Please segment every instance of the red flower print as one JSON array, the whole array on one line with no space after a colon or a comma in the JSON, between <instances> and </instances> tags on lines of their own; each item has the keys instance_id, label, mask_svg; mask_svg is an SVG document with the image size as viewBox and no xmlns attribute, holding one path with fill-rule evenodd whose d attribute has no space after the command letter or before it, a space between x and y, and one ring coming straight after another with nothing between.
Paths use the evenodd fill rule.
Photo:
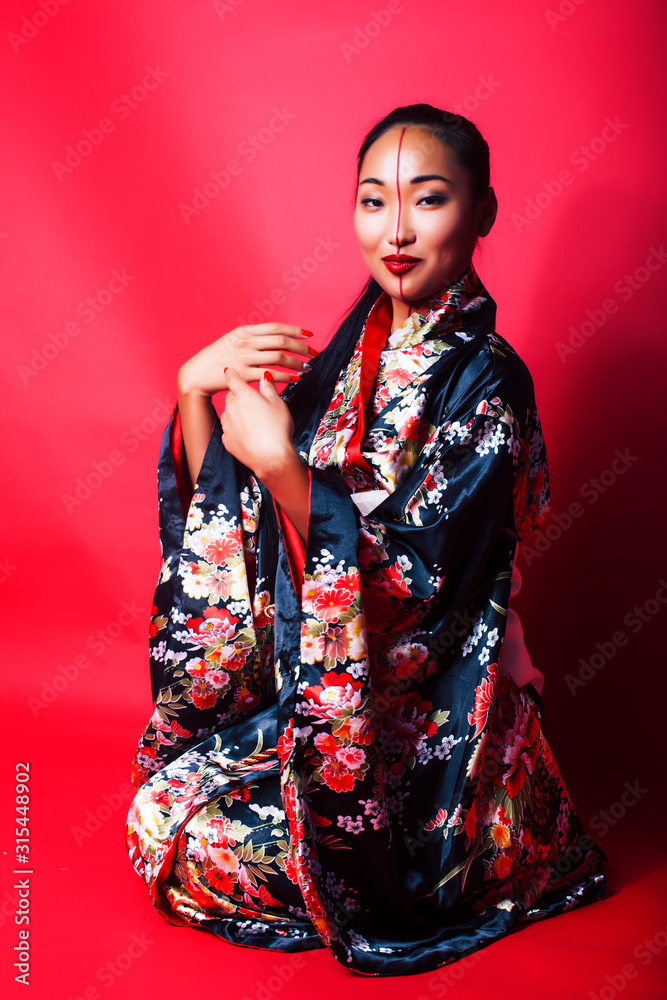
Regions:
<instances>
[{"instance_id":1,"label":"red flower print","mask_svg":"<svg viewBox=\"0 0 667 1000\"><path fill-rule=\"evenodd\" d=\"M468 714L469 723L476 726L473 738L479 735L485 727L489 711L495 698L498 675L498 663L491 663L488 668L488 678L483 678L481 684L476 687L475 702L473 712Z\"/></svg>"},{"instance_id":2,"label":"red flower print","mask_svg":"<svg viewBox=\"0 0 667 1000\"><path fill-rule=\"evenodd\" d=\"M192 659L186 664L185 668L188 674L197 677L203 677L209 668L209 666L206 661L200 658Z\"/></svg>"},{"instance_id":3,"label":"red flower print","mask_svg":"<svg viewBox=\"0 0 667 1000\"><path fill-rule=\"evenodd\" d=\"M353 787L355 782L355 778L344 765L335 758L329 757L326 760L321 769L321 775L328 787L335 792L343 792L350 791Z\"/></svg>"},{"instance_id":4,"label":"red flower print","mask_svg":"<svg viewBox=\"0 0 667 1000\"><path fill-rule=\"evenodd\" d=\"M204 610L203 618L189 619L186 624L190 632L190 640L202 645L213 645L215 641L231 638L235 631L235 627L239 619L231 614L224 608L209 607Z\"/></svg>"},{"instance_id":5,"label":"red flower print","mask_svg":"<svg viewBox=\"0 0 667 1000\"><path fill-rule=\"evenodd\" d=\"M507 814L505 808L501 805L497 810L497 822L504 825L508 827L512 825L512 820Z\"/></svg>"},{"instance_id":6,"label":"red flower print","mask_svg":"<svg viewBox=\"0 0 667 1000\"><path fill-rule=\"evenodd\" d=\"M229 683L229 674L222 670L211 670L209 669L206 674L206 681L211 687L219 691L227 690L226 689Z\"/></svg>"},{"instance_id":7,"label":"red flower print","mask_svg":"<svg viewBox=\"0 0 667 1000\"><path fill-rule=\"evenodd\" d=\"M355 594L361 592L361 580L360 575L357 571L353 573L346 573L336 579L335 588L343 588L349 590L354 600Z\"/></svg>"},{"instance_id":8,"label":"red flower print","mask_svg":"<svg viewBox=\"0 0 667 1000\"><path fill-rule=\"evenodd\" d=\"M507 848L511 842L510 830L503 824L493 824L491 831L492 838L497 847L502 848Z\"/></svg>"},{"instance_id":9,"label":"red flower print","mask_svg":"<svg viewBox=\"0 0 667 1000\"><path fill-rule=\"evenodd\" d=\"M393 596L401 598L410 596L411 592L402 570L397 561L393 566L381 569L380 573L383 580Z\"/></svg>"},{"instance_id":10,"label":"red flower print","mask_svg":"<svg viewBox=\"0 0 667 1000\"><path fill-rule=\"evenodd\" d=\"M260 885L257 894L262 904L266 906L281 906L283 905L280 900L273 898L264 885Z\"/></svg>"},{"instance_id":11,"label":"red flower print","mask_svg":"<svg viewBox=\"0 0 667 1000\"><path fill-rule=\"evenodd\" d=\"M294 748L293 727L294 720L291 718L289 724L279 738L277 744L277 748L280 760L280 764L281 770L285 764Z\"/></svg>"},{"instance_id":12,"label":"red flower print","mask_svg":"<svg viewBox=\"0 0 667 1000\"><path fill-rule=\"evenodd\" d=\"M413 374L403 368L397 367L387 370L385 375L386 381L389 385L393 384L397 388L404 389L412 382L414 378Z\"/></svg>"},{"instance_id":13,"label":"red flower print","mask_svg":"<svg viewBox=\"0 0 667 1000\"><path fill-rule=\"evenodd\" d=\"M419 672L421 668L421 664L426 660L428 653L427 649L424 645L417 643L413 643L396 647L389 652L389 662L394 667L395 676L401 679L406 679L411 677Z\"/></svg>"},{"instance_id":14,"label":"red flower print","mask_svg":"<svg viewBox=\"0 0 667 1000\"><path fill-rule=\"evenodd\" d=\"M394 742L404 757L412 756L418 753L424 740L437 731L437 724L433 721L427 719L427 715L433 708L431 703L420 699L415 692L398 699L394 706L393 713L384 716L384 728L393 738Z\"/></svg>"},{"instance_id":15,"label":"red flower print","mask_svg":"<svg viewBox=\"0 0 667 1000\"><path fill-rule=\"evenodd\" d=\"M248 786L243 786L231 790L227 794L233 799L243 802L249 801L251 794L250 790Z\"/></svg>"},{"instance_id":16,"label":"red flower print","mask_svg":"<svg viewBox=\"0 0 667 1000\"><path fill-rule=\"evenodd\" d=\"M327 754L334 755L338 748L338 742L329 734L320 733L316 736L314 740L315 745L320 752Z\"/></svg>"},{"instance_id":17,"label":"red flower print","mask_svg":"<svg viewBox=\"0 0 667 1000\"><path fill-rule=\"evenodd\" d=\"M259 703L260 699L258 695L249 691L244 687L240 687L234 694L236 705L239 711L245 711L255 708Z\"/></svg>"},{"instance_id":18,"label":"red flower print","mask_svg":"<svg viewBox=\"0 0 667 1000\"><path fill-rule=\"evenodd\" d=\"M217 565L222 565L239 552L242 545L241 532L240 528L232 528L222 537L209 542L204 551L204 559Z\"/></svg>"},{"instance_id":19,"label":"red flower print","mask_svg":"<svg viewBox=\"0 0 667 1000\"><path fill-rule=\"evenodd\" d=\"M510 798L515 798L523 786L527 774L532 774L535 761L539 752L538 736L540 727L536 716L531 713L527 731L521 725L518 730L508 730L505 736L505 749L503 757L503 763L508 764L508 768L502 775L501 782L505 787Z\"/></svg>"},{"instance_id":20,"label":"red flower print","mask_svg":"<svg viewBox=\"0 0 667 1000\"><path fill-rule=\"evenodd\" d=\"M327 826L332 824L332 820L322 816L318 814L311 810L310 818L314 825L321 827Z\"/></svg>"},{"instance_id":21,"label":"red flower print","mask_svg":"<svg viewBox=\"0 0 667 1000\"><path fill-rule=\"evenodd\" d=\"M320 718L334 719L345 711L354 711L361 706L362 696L357 689L361 686L361 682L355 682L345 671L339 674L329 671L322 676L323 686L310 686L305 689L304 696L309 702L308 708L310 712Z\"/></svg>"},{"instance_id":22,"label":"red flower print","mask_svg":"<svg viewBox=\"0 0 667 1000\"><path fill-rule=\"evenodd\" d=\"M424 831L429 832L435 829L443 826L447 818L447 810L440 809L434 819L428 821L424 826Z\"/></svg>"},{"instance_id":23,"label":"red flower print","mask_svg":"<svg viewBox=\"0 0 667 1000\"><path fill-rule=\"evenodd\" d=\"M181 726L179 723L174 720L172 720L170 727L172 732L176 737L183 738L187 738L193 735L190 731Z\"/></svg>"},{"instance_id":24,"label":"red flower print","mask_svg":"<svg viewBox=\"0 0 667 1000\"><path fill-rule=\"evenodd\" d=\"M251 651L249 647L242 647L238 641L233 643L225 642L221 642L216 645L209 648L205 655L209 669L213 666L223 668L230 671L235 671L243 667Z\"/></svg>"},{"instance_id":25,"label":"red flower print","mask_svg":"<svg viewBox=\"0 0 667 1000\"><path fill-rule=\"evenodd\" d=\"M314 614L321 620L329 622L333 621L337 621L342 614L349 609L354 599L354 594L346 587L333 586L335 587L320 591L314 601Z\"/></svg>"},{"instance_id":26,"label":"red flower print","mask_svg":"<svg viewBox=\"0 0 667 1000\"><path fill-rule=\"evenodd\" d=\"M467 812L463 825L467 840L468 846L476 840L477 826L478 819L477 814L477 800L474 800Z\"/></svg>"},{"instance_id":27,"label":"red flower print","mask_svg":"<svg viewBox=\"0 0 667 1000\"><path fill-rule=\"evenodd\" d=\"M209 842L219 847L227 848L230 843L235 844L241 835L236 831L228 817L223 816L209 819L206 825L212 834L209 838Z\"/></svg>"},{"instance_id":28,"label":"red flower print","mask_svg":"<svg viewBox=\"0 0 667 1000\"><path fill-rule=\"evenodd\" d=\"M372 721L368 713L364 714L346 717L340 724L336 723L334 730L336 737L349 739L355 743L362 745L369 745L373 740L374 733Z\"/></svg>"},{"instance_id":29,"label":"red flower print","mask_svg":"<svg viewBox=\"0 0 667 1000\"><path fill-rule=\"evenodd\" d=\"M209 884L216 890L225 894L229 894L233 892L234 888L234 883L230 877L218 867L214 867L207 870L206 874Z\"/></svg>"},{"instance_id":30,"label":"red flower print","mask_svg":"<svg viewBox=\"0 0 667 1000\"><path fill-rule=\"evenodd\" d=\"M511 860L503 854L502 854L495 858L492 864L492 871L495 876L503 879L508 877L512 868Z\"/></svg>"},{"instance_id":31,"label":"red flower print","mask_svg":"<svg viewBox=\"0 0 667 1000\"><path fill-rule=\"evenodd\" d=\"M204 710L213 707L217 699L218 694L214 689L210 688L205 679L197 677L194 680L190 689L190 699L197 709Z\"/></svg>"},{"instance_id":32,"label":"red flower print","mask_svg":"<svg viewBox=\"0 0 667 1000\"><path fill-rule=\"evenodd\" d=\"M345 661L347 654L347 636L346 629L342 627L329 626L327 632L322 635L324 651L324 655L330 659L336 661Z\"/></svg>"},{"instance_id":33,"label":"red flower print","mask_svg":"<svg viewBox=\"0 0 667 1000\"><path fill-rule=\"evenodd\" d=\"M286 854L284 858L284 871L288 878L293 884L298 885L297 867L291 854Z\"/></svg>"},{"instance_id":34,"label":"red flower print","mask_svg":"<svg viewBox=\"0 0 667 1000\"><path fill-rule=\"evenodd\" d=\"M352 746L345 746L338 749L335 755L337 760L351 770L358 769L366 760L366 754L361 748Z\"/></svg>"}]
</instances>

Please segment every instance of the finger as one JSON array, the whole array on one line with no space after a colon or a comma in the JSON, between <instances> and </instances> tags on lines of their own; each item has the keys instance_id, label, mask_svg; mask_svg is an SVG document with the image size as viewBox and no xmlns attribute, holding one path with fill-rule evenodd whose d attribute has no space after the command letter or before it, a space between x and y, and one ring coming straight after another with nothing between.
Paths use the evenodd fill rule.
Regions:
<instances>
[{"instance_id":1,"label":"finger","mask_svg":"<svg viewBox=\"0 0 667 1000\"><path fill-rule=\"evenodd\" d=\"M227 381L228 388L232 393L236 393L248 387L248 383L235 368L229 366L224 369L223 373Z\"/></svg>"},{"instance_id":2,"label":"finger","mask_svg":"<svg viewBox=\"0 0 667 1000\"><path fill-rule=\"evenodd\" d=\"M271 364L280 364L284 362L278 358L287 358L292 354L302 355L308 357L314 357L318 355L319 351L310 345L308 341L302 338L300 339L285 335L277 335L273 337L263 337L259 344L255 345L256 351L261 351L264 359L268 359Z\"/></svg>"},{"instance_id":3,"label":"finger","mask_svg":"<svg viewBox=\"0 0 667 1000\"><path fill-rule=\"evenodd\" d=\"M278 350L256 350L247 353L244 359L248 366L258 369L274 368L275 366L284 367L299 371L317 355L316 349L310 349L308 345L304 345L305 349L294 353Z\"/></svg>"},{"instance_id":4,"label":"finger","mask_svg":"<svg viewBox=\"0 0 667 1000\"><path fill-rule=\"evenodd\" d=\"M269 370L265 370L262 375L259 381L259 389L262 396L269 400L278 398L278 393L274 384L274 380L272 374Z\"/></svg>"},{"instance_id":5,"label":"finger","mask_svg":"<svg viewBox=\"0 0 667 1000\"><path fill-rule=\"evenodd\" d=\"M246 325L241 329L250 330L261 335L287 334L299 338L304 337L306 338L314 336L311 331L296 326L273 321L265 323Z\"/></svg>"}]
</instances>

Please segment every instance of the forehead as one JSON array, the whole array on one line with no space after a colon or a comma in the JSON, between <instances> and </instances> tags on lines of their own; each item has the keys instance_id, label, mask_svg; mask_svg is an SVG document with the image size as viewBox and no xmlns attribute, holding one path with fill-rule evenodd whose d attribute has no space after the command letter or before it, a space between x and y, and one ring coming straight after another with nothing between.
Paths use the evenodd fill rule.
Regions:
<instances>
[{"instance_id":1,"label":"forehead","mask_svg":"<svg viewBox=\"0 0 667 1000\"><path fill-rule=\"evenodd\" d=\"M405 178L423 174L442 174L451 178L460 176L462 172L453 150L439 141L427 130L412 126L396 126L378 138L365 155L361 167L360 180L369 175L385 181L390 177L395 180L398 158L399 176Z\"/></svg>"}]
</instances>

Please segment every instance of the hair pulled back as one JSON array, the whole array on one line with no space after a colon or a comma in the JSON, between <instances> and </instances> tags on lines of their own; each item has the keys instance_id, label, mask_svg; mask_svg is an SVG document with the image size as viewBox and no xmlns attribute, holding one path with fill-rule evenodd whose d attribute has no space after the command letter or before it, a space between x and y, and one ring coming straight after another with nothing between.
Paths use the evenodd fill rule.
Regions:
<instances>
[{"instance_id":1,"label":"hair pulled back","mask_svg":"<svg viewBox=\"0 0 667 1000\"><path fill-rule=\"evenodd\" d=\"M357 165L357 181L359 177L364 157L370 148L380 137L393 128L413 126L427 131L437 140L453 150L460 166L467 171L471 179L473 197L476 202L486 194L490 179L490 157L488 145L475 125L463 116L455 113L438 109L423 103L397 108L375 124L367 134L358 152Z\"/></svg>"},{"instance_id":2,"label":"hair pulled back","mask_svg":"<svg viewBox=\"0 0 667 1000\"><path fill-rule=\"evenodd\" d=\"M297 450L307 450L310 443L306 428L316 414L322 415L331 399L339 375L350 359L369 311L383 289L370 277L325 349L310 364L297 383L289 384L281 395L291 410L294 423L294 440ZM454 151L459 164L470 175L472 196L475 202L482 198L488 190L490 175L490 158L488 145L475 125L459 114L435 108L427 104L416 104L397 108L376 123L365 136L358 153L357 162L357 181L366 154L375 141L391 129L398 126L417 126Z\"/></svg>"}]
</instances>

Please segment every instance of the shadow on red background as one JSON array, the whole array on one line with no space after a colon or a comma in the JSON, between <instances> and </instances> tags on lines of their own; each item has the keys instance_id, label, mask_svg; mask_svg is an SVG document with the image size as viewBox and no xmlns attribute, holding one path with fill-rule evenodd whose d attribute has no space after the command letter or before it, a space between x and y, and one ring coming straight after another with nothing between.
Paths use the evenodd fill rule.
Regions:
<instances>
[{"instance_id":1,"label":"shadow on red background","mask_svg":"<svg viewBox=\"0 0 667 1000\"><path fill-rule=\"evenodd\" d=\"M664 272L663 8L656 2L576 2L455 5L413 0L314 8L296 0L95 4L37 1L6 4L2 13L5 155L0 246L3 262L5 528L0 558L8 732L4 757L0 909L2 980L17 997L14 962L15 763L31 763L31 995L35 997L123 996L202 989L235 1000L307 996L485 997L498 985L530 997L664 997L665 887L662 840L663 581L667 576L663 538ZM602 902L528 928L437 974L379 981L352 977L322 951L282 959L167 925L154 911L124 852L123 831L131 751L151 711L145 632L159 563L155 469L160 436L175 397L175 373L184 359L258 310L303 325L323 344L365 277L350 223L356 149L370 123L397 105L422 100L468 114L488 139L501 214L476 263L498 306L499 328L532 370L552 467L552 520L523 546L520 609L533 659L546 675L547 732L579 811L610 859L610 892ZM328 249L316 269L302 269L317 245ZM215 173L226 187L194 200ZM76 164L80 141L92 144ZM231 159L240 169L223 178Z\"/></svg>"}]
</instances>

